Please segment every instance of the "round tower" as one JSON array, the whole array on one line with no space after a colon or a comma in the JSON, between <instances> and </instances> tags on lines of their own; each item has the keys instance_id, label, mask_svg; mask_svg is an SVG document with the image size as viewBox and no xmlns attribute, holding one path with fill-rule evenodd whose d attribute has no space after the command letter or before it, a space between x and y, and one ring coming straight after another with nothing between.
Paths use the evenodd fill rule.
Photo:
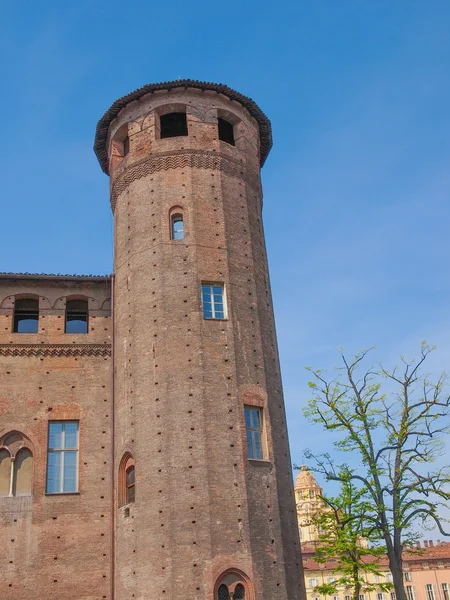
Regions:
<instances>
[{"instance_id":1,"label":"round tower","mask_svg":"<svg viewBox=\"0 0 450 600\"><path fill-rule=\"evenodd\" d=\"M116 101L97 125L95 149L103 170L110 175L115 228L114 344L114 452L115 494L114 599L265 600L299 600L305 597L287 433L262 220L260 170L271 147L271 123L253 101L224 85L185 80L147 85Z\"/></svg>"}]
</instances>

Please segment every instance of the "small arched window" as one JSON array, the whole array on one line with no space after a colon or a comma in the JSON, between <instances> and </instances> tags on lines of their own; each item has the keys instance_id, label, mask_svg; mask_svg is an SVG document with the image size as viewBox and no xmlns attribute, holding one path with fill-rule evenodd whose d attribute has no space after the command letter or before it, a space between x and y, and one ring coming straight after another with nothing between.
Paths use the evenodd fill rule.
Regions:
<instances>
[{"instance_id":1,"label":"small arched window","mask_svg":"<svg viewBox=\"0 0 450 600\"><path fill-rule=\"evenodd\" d=\"M0 496L9 496L11 492L11 466L12 462L10 452L5 448L0 448Z\"/></svg>"},{"instance_id":2,"label":"small arched window","mask_svg":"<svg viewBox=\"0 0 450 600\"><path fill-rule=\"evenodd\" d=\"M120 464L119 469L119 506L123 506L135 502L135 465L133 457L127 452L123 457Z\"/></svg>"},{"instance_id":3,"label":"small arched window","mask_svg":"<svg viewBox=\"0 0 450 600\"><path fill-rule=\"evenodd\" d=\"M31 495L32 479L32 452L27 448L23 448L17 452L14 462L14 466L12 486L12 495L17 496L27 496Z\"/></svg>"},{"instance_id":4,"label":"small arched window","mask_svg":"<svg viewBox=\"0 0 450 600\"><path fill-rule=\"evenodd\" d=\"M18 333L38 333L39 309L39 303L38 299L32 298L23 298L21 299L16 299L14 309L14 321L13 332Z\"/></svg>"},{"instance_id":5,"label":"small arched window","mask_svg":"<svg viewBox=\"0 0 450 600\"><path fill-rule=\"evenodd\" d=\"M184 239L184 222L183 215L179 213L171 215L171 239L174 240Z\"/></svg>"},{"instance_id":6,"label":"small arched window","mask_svg":"<svg viewBox=\"0 0 450 600\"><path fill-rule=\"evenodd\" d=\"M88 300L74 299L72 300L67 300L66 304L65 333L79 333L84 334L88 333Z\"/></svg>"},{"instance_id":7,"label":"small arched window","mask_svg":"<svg viewBox=\"0 0 450 600\"><path fill-rule=\"evenodd\" d=\"M240 571L232 569L226 572L221 576L216 584L215 600L250 600L250 598L254 598L250 582L247 576Z\"/></svg>"},{"instance_id":8,"label":"small arched window","mask_svg":"<svg viewBox=\"0 0 450 600\"><path fill-rule=\"evenodd\" d=\"M29 440L19 432L10 432L0 440L0 496L30 496L32 492L33 464L33 455L31 450L23 444L29 444Z\"/></svg>"}]
</instances>

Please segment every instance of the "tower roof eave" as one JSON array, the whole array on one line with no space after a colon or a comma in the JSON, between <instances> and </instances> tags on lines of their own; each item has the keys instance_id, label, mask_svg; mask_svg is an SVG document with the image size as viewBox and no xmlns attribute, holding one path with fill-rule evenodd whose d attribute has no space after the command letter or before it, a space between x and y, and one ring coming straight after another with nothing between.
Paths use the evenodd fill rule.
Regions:
<instances>
[{"instance_id":1,"label":"tower roof eave","mask_svg":"<svg viewBox=\"0 0 450 600\"><path fill-rule=\"evenodd\" d=\"M253 100L225 85L188 79L147 84L124 96L115 101L99 121L97 125L94 145L94 149L101 167L104 172L109 175L108 162L107 139L110 124L125 106L131 102L138 100L147 94L162 90L169 90L177 88L193 88L203 90L211 90L224 95L242 105L258 123L260 132L260 163L262 168L272 146L272 134L270 121Z\"/></svg>"}]
</instances>

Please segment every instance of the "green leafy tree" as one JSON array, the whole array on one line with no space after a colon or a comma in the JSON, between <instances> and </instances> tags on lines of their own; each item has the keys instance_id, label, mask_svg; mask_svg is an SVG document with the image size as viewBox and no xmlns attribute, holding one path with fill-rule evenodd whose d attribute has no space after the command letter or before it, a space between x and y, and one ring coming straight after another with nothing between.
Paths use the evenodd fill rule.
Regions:
<instances>
[{"instance_id":1,"label":"green leafy tree","mask_svg":"<svg viewBox=\"0 0 450 600\"><path fill-rule=\"evenodd\" d=\"M445 438L450 430L450 399L447 392L447 377L444 372L434 382L422 368L432 349L423 342L420 357L417 361L407 361L402 357L402 367L388 370L383 365L361 369L368 351L361 351L351 362L341 353L343 365L331 380L323 370L311 371L315 379L309 384L313 394L305 413L308 418L336 435L335 447L338 451L349 452L358 465L353 468L335 463L328 454L317 455L307 452L307 457L315 459L317 469L327 480L343 483L349 478L371 502L371 509L365 517L370 526L370 537L377 536L384 542L395 589L397 600L406 600L402 574L402 555L405 544L411 544L416 538L412 528L419 520L424 526L435 525L443 535L450 535L444 528L443 510L448 511L450 472L447 461L442 461L444 466L431 468L445 453Z\"/></svg>"},{"instance_id":2,"label":"green leafy tree","mask_svg":"<svg viewBox=\"0 0 450 600\"><path fill-rule=\"evenodd\" d=\"M314 559L321 564L333 561L338 565L331 570L336 576L335 580L315 587L315 591L321 594L328 595L337 594L341 586L352 592L353 600L359 600L360 593L378 590L387 591L392 588L392 584L388 582L375 583L375 577L372 582L366 580L365 575L382 576L379 564L379 558L385 555L385 548L368 547L371 528L367 521L366 516L372 514L371 505L363 490L352 482L351 473L344 469L339 474L342 480L340 494L335 497L321 496L325 506L312 517L312 521L319 532L319 540Z\"/></svg>"}]
</instances>

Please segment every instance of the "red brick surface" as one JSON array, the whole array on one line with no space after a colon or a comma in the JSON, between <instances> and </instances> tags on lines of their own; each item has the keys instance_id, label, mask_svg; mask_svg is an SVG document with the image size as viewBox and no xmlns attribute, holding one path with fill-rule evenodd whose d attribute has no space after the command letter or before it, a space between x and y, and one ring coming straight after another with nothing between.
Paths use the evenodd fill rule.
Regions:
<instances>
[{"instance_id":1,"label":"red brick surface","mask_svg":"<svg viewBox=\"0 0 450 600\"><path fill-rule=\"evenodd\" d=\"M11 353L27 344L38 344L47 350L62 344L70 348L58 346L58 356L45 356L34 349L25 356L5 356L4 347L0 347L0 438L9 431L18 430L31 440L34 460L32 497L0 497L0 543L2 550L0 585L0 597L21 600L89 600L109 598L110 496L109 458L110 451L110 359L106 356L73 356L73 346L110 343L109 282L88 286L80 284L60 284L16 279L0 281L0 345L7 344ZM76 419L80 421L79 495L45 495L48 420ZM14 294L39 294L41 307L40 334L11 334ZM84 335L64 335L64 297L77 293L91 297L90 333Z\"/></svg>"},{"instance_id":2,"label":"red brick surface","mask_svg":"<svg viewBox=\"0 0 450 600\"><path fill-rule=\"evenodd\" d=\"M259 178L258 132L255 121L240 106L216 95L190 91L152 96L123 110L111 129L111 137L129 121L130 155L112 159L112 194L115 205L115 351L116 467L125 451L130 451L136 460L136 500L127 518L120 508L117 521L116 558L116 594L118 600L131 598L210 599L218 576L227 569L239 569L249 577L258 600L295 600L304 596L286 427L261 216L261 192ZM264 406L268 453L267 461L248 461L243 414L244 402ZM200 287L202 281L223 282L227 293L228 320L219 321L202 319ZM189 136L158 140L158 110L187 105ZM217 140L217 109L236 115L236 148ZM168 215L173 206L183 207L186 239L171 242Z\"/></svg>"}]
</instances>

